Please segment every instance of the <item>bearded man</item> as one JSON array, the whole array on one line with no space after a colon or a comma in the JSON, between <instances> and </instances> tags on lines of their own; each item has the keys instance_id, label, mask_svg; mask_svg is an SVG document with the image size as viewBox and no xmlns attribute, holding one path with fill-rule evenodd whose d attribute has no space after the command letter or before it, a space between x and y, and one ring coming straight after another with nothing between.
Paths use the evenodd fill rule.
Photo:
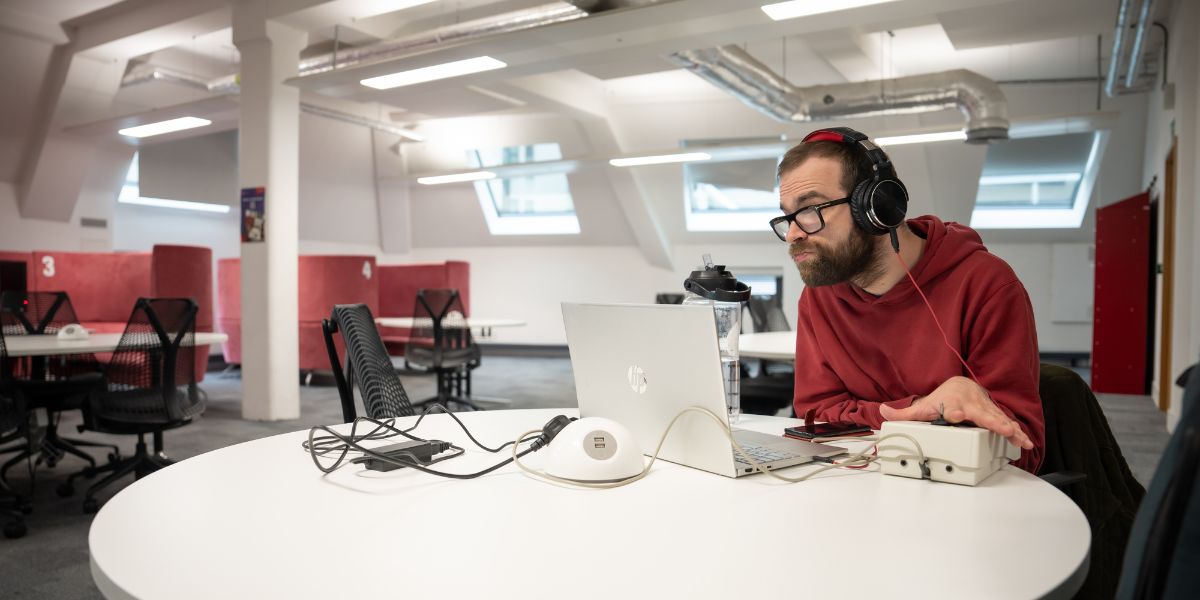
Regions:
<instances>
[{"instance_id":1,"label":"bearded man","mask_svg":"<svg viewBox=\"0 0 1200 600\"><path fill-rule=\"evenodd\" d=\"M1026 291L1007 262L988 252L976 231L929 215L906 220L907 194L886 154L860 133L844 127L815 131L784 155L778 170L781 215L770 222L776 234L785 242L806 286L798 304L794 407L798 416L813 412L817 420L865 424L878 429L884 420L971 422L1005 437L1023 451L1016 465L1035 474L1044 456L1044 421L1038 389L1039 361L1033 311Z\"/></svg>"}]
</instances>

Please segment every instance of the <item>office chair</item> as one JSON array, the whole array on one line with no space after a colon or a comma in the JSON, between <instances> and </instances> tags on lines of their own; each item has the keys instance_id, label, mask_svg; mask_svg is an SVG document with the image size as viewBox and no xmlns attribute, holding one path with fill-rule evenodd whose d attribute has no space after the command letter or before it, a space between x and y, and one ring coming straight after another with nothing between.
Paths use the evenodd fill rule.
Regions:
<instances>
[{"instance_id":1,"label":"office chair","mask_svg":"<svg viewBox=\"0 0 1200 600\"><path fill-rule=\"evenodd\" d=\"M470 399L471 390L470 370L479 366L481 359L480 349L475 343L465 320L465 313L458 291L454 289L418 289L414 312L414 324L405 351L404 360L407 368L435 372L437 376L437 395L414 404L415 408L427 404L452 402L464 405L476 410L482 410Z\"/></svg>"},{"instance_id":2,"label":"office chair","mask_svg":"<svg viewBox=\"0 0 1200 600\"><path fill-rule=\"evenodd\" d=\"M749 414L775 415L779 410L791 405L794 399L794 388L795 378L793 365L787 362L749 359L743 361L743 376L740 386L740 392L742 411ZM792 330L779 304L778 295L770 299L752 296L747 302L747 307L754 332L787 331Z\"/></svg>"},{"instance_id":3,"label":"office chair","mask_svg":"<svg viewBox=\"0 0 1200 600\"><path fill-rule=\"evenodd\" d=\"M655 304L681 304L684 297L684 293L659 293L655 295Z\"/></svg>"},{"instance_id":4,"label":"office chair","mask_svg":"<svg viewBox=\"0 0 1200 600\"><path fill-rule=\"evenodd\" d=\"M105 370L105 389L90 395L84 407L84 423L78 429L114 434L137 435L136 453L131 457L100 467L89 467L72 475L56 490L63 497L72 495L74 479L81 476L91 478L108 471L108 476L88 488L84 502L84 512L95 512L100 506L94 494L130 472L139 478L175 462L163 455L163 432L189 424L204 412L205 404L196 383L194 354L195 320L198 305L191 299L154 299L140 298L135 306L117 347ZM146 434L153 435L154 453L148 452L145 439Z\"/></svg>"},{"instance_id":5,"label":"office chair","mask_svg":"<svg viewBox=\"0 0 1200 600\"><path fill-rule=\"evenodd\" d=\"M18 440L22 440L29 444L27 433L28 414L23 396L7 382L0 382L0 444ZM14 491L5 479L0 478L0 493L7 497L0 500L0 516L4 517L2 532L6 538L12 539L24 536L27 531L23 516L30 506L27 498L21 496Z\"/></svg>"},{"instance_id":6,"label":"office chair","mask_svg":"<svg viewBox=\"0 0 1200 600\"><path fill-rule=\"evenodd\" d=\"M367 416L376 419L415 415L415 411L393 366L371 312L366 304L334 305L330 318L322 322L326 346L341 400L344 422L351 423L357 416L353 389L357 384ZM340 330L346 350L346 362L344 370L339 361L334 334Z\"/></svg>"},{"instance_id":7,"label":"office chair","mask_svg":"<svg viewBox=\"0 0 1200 600\"><path fill-rule=\"evenodd\" d=\"M1182 415L1168 444L1136 516L1130 535L1116 597L1120 600L1173 599L1194 598L1200 587L1200 572L1196 567L1200 562L1200 443L1200 367L1192 366L1178 384L1184 387Z\"/></svg>"},{"instance_id":8,"label":"office chair","mask_svg":"<svg viewBox=\"0 0 1200 600\"><path fill-rule=\"evenodd\" d=\"M1039 476L1058 487L1076 503L1088 519L1092 535L1089 570L1078 597L1111 597L1117 585L1123 557L1136 511L1145 491L1131 473L1099 404L1087 383L1074 371L1058 365L1041 364L1039 386L1045 424L1045 452Z\"/></svg>"},{"instance_id":9,"label":"office chair","mask_svg":"<svg viewBox=\"0 0 1200 600\"><path fill-rule=\"evenodd\" d=\"M67 453L80 458L92 466L96 465L95 459L79 447L106 448L110 462L119 459L118 446L57 435L57 425L63 412L80 409L87 394L103 385L99 363L92 352L56 357L36 357L25 360L9 360L0 376L11 378L22 390L31 408L46 408L50 422L39 448L26 450L37 454L37 460L53 468ZM6 291L0 294L0 318L5 324L0 335L53 335L66 325L79 322L68 295L64 292ZM23 452L0 468L0 478L13 465L29 455Z\"/></svg>"}]
</instances>

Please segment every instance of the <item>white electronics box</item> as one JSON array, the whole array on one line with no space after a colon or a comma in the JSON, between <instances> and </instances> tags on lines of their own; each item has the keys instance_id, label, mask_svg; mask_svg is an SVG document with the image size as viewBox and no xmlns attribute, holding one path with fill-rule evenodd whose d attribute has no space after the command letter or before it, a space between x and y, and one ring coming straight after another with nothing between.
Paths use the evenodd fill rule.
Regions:
<instances>
[{"instance_id":1,"label":"white electronics box","mask_svg":"<svg viewBox=\"0 0 1200 600\"><path fill-rule=\"evenodd\" d=\"M979 427L951 425L938 425L926 422L888 421L882 424L879 438L896 433L907 434L916 439L927 460L924 466L916 457L917 453L912 442L904 438L886 439L878 445L882 473L913 478L927 478L938 481L973 486L978 484L1010 461L1020 457L1020 450L998 434Z\"/></svg>"}]
</instances>

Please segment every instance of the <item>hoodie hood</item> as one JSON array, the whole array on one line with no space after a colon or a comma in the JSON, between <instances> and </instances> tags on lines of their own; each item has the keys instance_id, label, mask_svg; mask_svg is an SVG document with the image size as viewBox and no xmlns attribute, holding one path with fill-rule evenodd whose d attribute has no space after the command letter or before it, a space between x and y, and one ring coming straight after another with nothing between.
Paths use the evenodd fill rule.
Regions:
<instances>
[{"instance_id":1,"label":"hoodie hood","mask_svg":"<svg viewBox=\"0 0 1200 600\"><path fill-rule=\"evenodd\" d=\"M934 215L926 215L907 220L910 228L916 235L925 239L926 243L922 256L911 270L912 275L922 287L960 265L975 253L986 252L986 248L977 232L969 227L956 222L944 222ZM876 297L850 283L834 286L837 295L846 299L855 299L873 302L889 302L903 299L915 291L907 277L882 296Z\"/></svg>"}]
</instances>

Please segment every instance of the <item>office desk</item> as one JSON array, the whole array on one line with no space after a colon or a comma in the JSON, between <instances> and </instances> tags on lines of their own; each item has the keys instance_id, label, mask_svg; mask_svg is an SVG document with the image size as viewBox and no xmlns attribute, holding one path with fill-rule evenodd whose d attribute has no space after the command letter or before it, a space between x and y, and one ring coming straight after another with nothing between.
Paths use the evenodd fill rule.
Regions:
<instances>
[{"instance_id":1,"label":"office desk","mask_svg":"<svg viewBox=\"0 0 1200 600\"><path fill-rule=\"evenodd\" d=\"M106 503L93 521L89 536L92 575L108 598L517 598L773 598L778 597L993 598L1067 597L1078 588L1086 569L1090 535L1085 517L1065 495L1031 475L1009 466L975 488L885 476L873 472L839 471L791 486L760 475L734 480L660 461L643 481L611 490L567 489L536 480L510 466L473 481L445 480L413 471L369 472L354 464L324 478L301 447L306 430L244 443L191 458L135 482ZM459 414L482 442L494 445L570 410L514 410ZM427 418L418 433L467 445L464 435L443 414ZM461 473L477 470L499 458L476 450L436 466ZM747 415L741 426L773 432L797 420ZM542 466L544 450L526 457L529 466Z\"/></svg>"},{"instance_id":2,"label":"office desk","mask_svg":"<svg viewBox=\"0 0 1200 600\"><path fill-rule=\"evenodd\" d=\"M450 329L469 327L473 329L479 329L482 337L491 337L493 328L502 327L517 327L526 325L526 322L518 319L477 317L470 317L465 320L447 318L443 320L443 327ZM385 327L412 328L418 319L412 317L377 317L375 320L378 325ZM423 327L432 328L432 320L428 318L423 318Z\"/></svg>"},{"instance_id":3,"label":"office desk","mask_svg":"<svg viewBox=\"0 0 1200 600\"><path fill-rule=\"evenodd\" d=\"M117 349L122 333L93 333L85 340L59 340L56 335L14 335L5 337L6 356L11 357L44 356L113 352ZM194 345L200 346L221 344L229 338L223 333L198 332L195 336Z\"/></svg>"},{"instance_id":4,"label":"office desk","mask_svg":"<svg viewBox=\"0 0 1200 600\"><path fill-rule=\"evenodd\" d=\"M796 331L778 331L776 332L748 333L739 335L739 356L744 357L793 362L795 359Z\"/></svg>"}]
</instances>

